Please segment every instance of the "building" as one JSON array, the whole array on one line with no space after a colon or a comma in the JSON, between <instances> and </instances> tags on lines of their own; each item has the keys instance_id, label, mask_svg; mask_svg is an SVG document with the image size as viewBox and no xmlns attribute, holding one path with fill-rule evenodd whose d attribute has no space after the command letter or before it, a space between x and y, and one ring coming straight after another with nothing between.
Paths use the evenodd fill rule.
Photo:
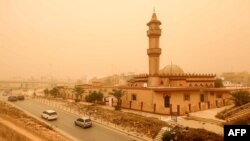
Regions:
<instances>
[{"instance_id":1,"label":"building","mask_svg":"<svg viewBox=\"0 0 250 141\"><path fill-rule=\"evenodd\" d=\"M237 72L239 73L233 72L224 72L226 73L222 73L221 78L222 76L224 81L229 81L233 84L236 84L244 86L250 86L250 74L247 72Z\"/></svg>"},{"instance_id":2,"label":"building","mask_svg":"<svg viewBox=\"0 0 250 141\"><path fill-rule=\"evenodd\" d=\"M148 74L142 74L136 75L128 81L126 86L104 86L94 81L93 85L81 85L87 92L95 90L99 90L104 93L106 102L111 106L115 105L115 104L112 98L106 99L113 88L118 88L123 90L125 94L122 98L122 108L124 108L142 111L160 114L169 115L174 113L180 115L191 112L212 108L224 106L230 104L229 97L229 93L235 89L219 88L214 87L215 74L196 74L186 73L178 66L173 64L165 66L161 71L159 65L160 60L161 50L159 42L161 34L161 30L160 28L161 22L157 18L156 13L153 13L151 20L147 24L148 28L147 33L149 40L149 48L147 49L147 53L149 60L149 70ZM71 98L75 98L72 95ZM113 78L118 78L116 77L110 77ZM110 105L110 100L112 101ZM82 98L84 99L84 95Z\"/></svg>"}]
</instances>

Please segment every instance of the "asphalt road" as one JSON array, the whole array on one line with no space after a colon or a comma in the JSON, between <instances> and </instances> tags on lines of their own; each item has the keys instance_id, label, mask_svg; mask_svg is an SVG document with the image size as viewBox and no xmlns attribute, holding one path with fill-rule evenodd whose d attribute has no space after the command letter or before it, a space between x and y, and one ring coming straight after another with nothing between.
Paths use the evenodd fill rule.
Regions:
<instances>
[{"instance_id":1,"label":"asphalt road","mask_svg":"<svg viewBox=\"0 0 250 141\"><path fill-rule=\"evenodd\" d=\"M80 141L131 141L135 139L130 136L126 135L118 131L112 130L102 125L95 123L93 123L93 127L84 129L74 125L74 120L79 117L76 115L60 109L43 104L35 101L31 99L25 99L24 101L20 101L14 102L12 103L19 107L36 116L40 118L42 111L49 109L55 110L58 114L59 117L58 120L52 121L45 121L50 124L69 134L74 137ZM6 100L7 96L3 97L1 94L0 99L2 100Z\"/></svg>"}]
</instances>

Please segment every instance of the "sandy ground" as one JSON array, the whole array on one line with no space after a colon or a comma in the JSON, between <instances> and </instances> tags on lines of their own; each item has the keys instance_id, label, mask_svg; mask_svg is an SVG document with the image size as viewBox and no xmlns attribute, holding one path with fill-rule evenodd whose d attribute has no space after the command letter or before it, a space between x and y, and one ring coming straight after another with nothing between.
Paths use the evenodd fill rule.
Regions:
<instances>
[{"instance_id":1,"label":"sandy ground","mask_svg":"<svg viewBox=\"0 0 250 141\"><path fill-rule=\"evenodd\" d=\"M31 133L25 129L17 126L15 124L8 121L0 117L0 122L10 128L14 130L20 134L30 139L31 140L40 141L44 141L44 140L37 136Z\"/></svg>"}]
</instances>

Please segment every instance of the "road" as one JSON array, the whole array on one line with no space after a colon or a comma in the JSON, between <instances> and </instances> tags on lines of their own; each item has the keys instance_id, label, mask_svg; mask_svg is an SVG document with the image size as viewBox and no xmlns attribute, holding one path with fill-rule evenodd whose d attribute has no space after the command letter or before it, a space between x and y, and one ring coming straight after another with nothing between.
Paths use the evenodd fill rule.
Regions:
<instances>
[{"instance_id":1,"label":"road","mask_svg":"<svg viewBox=\"0 0 250 141\"><path fill-rule=\"evenodd\" d=\"M94 122L92 128L89 128L83 129L79 127L74 125L74 120L80 116L76 115L60 109L43 104L35 101L31 99L27 99L23 101L12 102L15 104L15 105L38 117L40 117L42 111L43 111L47 109L51 109L56 110L59 116L58 120L52 121L45 121L48 123L71 135L80 141L130 141L135 140L135 139L118 131L112 130L102 125L95 123ZM0 99L6 101L7 97L0 96Z\"/></svg>"}]
</instances>

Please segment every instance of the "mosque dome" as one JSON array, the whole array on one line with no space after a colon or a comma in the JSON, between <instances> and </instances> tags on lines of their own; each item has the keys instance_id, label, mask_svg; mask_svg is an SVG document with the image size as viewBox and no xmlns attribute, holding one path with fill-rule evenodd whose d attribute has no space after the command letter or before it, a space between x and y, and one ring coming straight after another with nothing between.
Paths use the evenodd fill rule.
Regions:
<instances>
[{"instance_id":1,"label":"mosque dome","mask_svg":"<svg viewBox=\"0 0 250 141\"><path fill-rule=\"evenodd\" d=\"M183 69L179 67L180 66L173 64L171 64L164 67L164 68L160 70L160 74L183 74L184 73Z\"/></svg>"}]
</instances>

